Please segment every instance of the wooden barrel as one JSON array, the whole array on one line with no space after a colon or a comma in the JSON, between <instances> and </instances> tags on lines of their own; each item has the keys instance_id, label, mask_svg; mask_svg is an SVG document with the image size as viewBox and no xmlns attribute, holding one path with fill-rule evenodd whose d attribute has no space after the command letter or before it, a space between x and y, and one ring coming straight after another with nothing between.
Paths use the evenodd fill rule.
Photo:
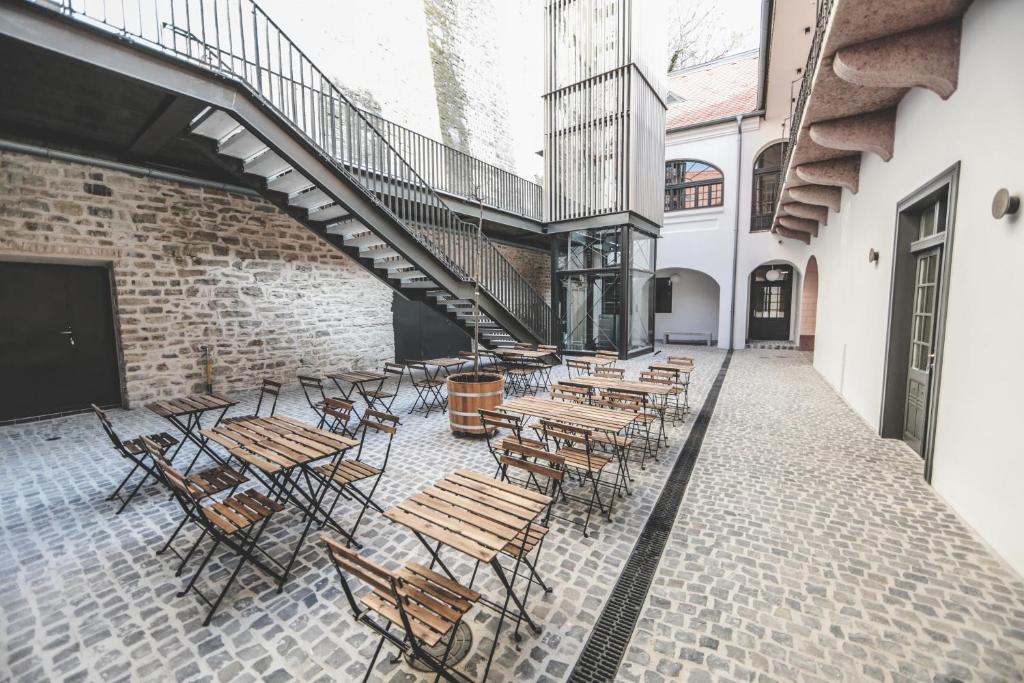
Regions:
<instances>
[{"instance_id":1,"label":"wooden barrel","mask_svg":"<svg viewBox=\"0 0 1024 683\"><path fill-rule=\"evenodd\" d=\"M504 388L504 378L500 374L484 372L477 373L467 372L450 375L447 380L450 427L453 433L484 434L478 411L482 409L494 409L503 402Z\"/></svg>"}]
</instances>

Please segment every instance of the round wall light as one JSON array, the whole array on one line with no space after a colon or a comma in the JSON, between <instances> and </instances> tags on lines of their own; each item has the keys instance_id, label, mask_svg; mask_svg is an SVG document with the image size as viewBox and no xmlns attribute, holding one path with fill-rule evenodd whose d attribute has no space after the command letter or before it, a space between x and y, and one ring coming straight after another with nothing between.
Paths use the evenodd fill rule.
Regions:
<instances>
[{"instance_id":1,"label":"round wall light","mask_svg":"<svg viewBox=\"0 0 1024 683\"><path fill-rule=\"evenodd\" d=\"M996 193L992 202L992 214L995 219L1000 219L1006 216L1016 214L1020 207L1020 198L1015 195L1011 195L1007 188L1000 188Z\"/></svg>"},{"instance_id":2,"label":"round wall light","mask_svg":"<svg viewBox=\"0 0 1024 683\"><path fill-rule=\"evenodd\" d=\"M776 268L772 268L765 273L765 279L772 282L780 280L782 276L782 272Z\"/></svg>"},{"instance_id":3,"label":"round wall light","mask_svg":"<svg viewBox=\"0 0 1024 683\"><path fill-rule=\"evenodd\" d=\"M674 285L678 285L681 280L681 276L677 273L673 273L670 277L669 279L672 284Z\"/></svg>"}]
</instances>

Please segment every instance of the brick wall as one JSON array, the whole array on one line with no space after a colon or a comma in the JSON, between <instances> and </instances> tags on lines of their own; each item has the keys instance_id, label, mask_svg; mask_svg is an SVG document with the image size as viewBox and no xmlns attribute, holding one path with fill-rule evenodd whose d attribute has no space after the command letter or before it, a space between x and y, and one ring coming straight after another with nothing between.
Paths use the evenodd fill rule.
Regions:
<instances>
[{"instance_id":1,"label":"brick wall","mask_svg":"<svg viewBox=\"0 0 1024 683\"><path fill-rule=\"evenodd\" d=\"M392 291L357 264L264 200L93 167L4 152L0 156L0 253L83 258L112 262L127 398L133 407L151 399L202 390L204 379L200 347L206 343L213 348L215 390L226 392L257 386L264 376L292 382L301 362L314 372L343 367L376 367L394 354L391 306Z\"/></svg>"},{"instance_id":2,"label":"brick wall","mask_svg":"<svg viewBox=\"0 0 1024 683\"><path fill-rule=\"evenodd\" d=\"M550 253L536 249L518 247L503 243L494 242L495 246L526 279L533 287L550 305L551 299L551 282Z\"/></svg>"}]
</instances>

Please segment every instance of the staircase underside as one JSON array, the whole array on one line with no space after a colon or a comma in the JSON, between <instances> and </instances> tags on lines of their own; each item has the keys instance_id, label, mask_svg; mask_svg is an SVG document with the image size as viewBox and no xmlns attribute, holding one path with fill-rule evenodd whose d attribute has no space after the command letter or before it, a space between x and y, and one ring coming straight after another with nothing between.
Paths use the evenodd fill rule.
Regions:
<instances>
[{"instance_id":1,"label":"staircase underside","mask_svg":"<svg viewBox=\"0 0 1024 683\"><path fill-rule=\"evenodd\" d=\"M0 57L7 57L6 94L38 92L44 82L51 92L37 95L38 103L5 96L0 104L0 123L7 138L37 141L75 151L88 150L148 166L198 172L200 176L257 191L319 235L354 258L402 295L427 302L471 333L475 322L479 322L482 341L490 346L518 341L543 342L486 292L481 296L481 318L472 317L473 284L447 267L406 229L371 194L398 190L384 178L376 188L361 187L275 113L260 102L241 85L143 47L124 42L108 32L91 28L27 4L0 4ZM58 98L79 100L63 114L51 105ZM86 126L74 136L65 135L71 125ZM82 111L104 112L92 122ZM139 122L126 120L133 114Z\"/></svg>"}]
</instances>

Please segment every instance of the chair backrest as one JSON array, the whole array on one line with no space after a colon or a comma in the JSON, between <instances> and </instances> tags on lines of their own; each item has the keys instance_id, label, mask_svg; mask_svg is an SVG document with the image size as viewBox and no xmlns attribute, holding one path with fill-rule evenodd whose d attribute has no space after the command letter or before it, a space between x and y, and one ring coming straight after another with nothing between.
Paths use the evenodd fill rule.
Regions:
<instances>
[{"instance_id":1,"label":"chair backrest","mask_svg":"<svg viewBox=\"0 0 1024 683\"><path fill-rule=\"evenodd\" d=\"M572 359L568 359L567 364L568 368L577 370L581 373L590 373L590 364L585 361L576 360Z\"/></svg>"},{"instance_id":2,"label":"chair backrest","mask_svg":"<svg viewBox=\"0 0 1024 683\"><path fill-rule=\"evenodd\" d=\"M620 354L616 351L604 350L598 350L594 352L595 356L607 358L613 358L618 360Z\"/></svg>"},{"instance_id":3,"label":"chair backrest","mask_svg":"<svg viewBox=\"0 0 1024 683\"><path fill-rule=\"evenodd\" d=\"M654 371L641 371L639 378L641 382L667 385L671 385L673 382L672 374L668 373L661 373Z\"/></svg>"},{"instance_id":4,"label":"chair backrest","mask_svg":"<svg viewBox=\"0 0 1024 683\"><path fill-rule=\"evenodd\" d=\"M545 449L521 443L508 443L506 446L507 454L503 454L499 457L500 475L502 480L528 488L532 481L541 491L552 498L549 502L542 523L547 525L551 512L551 508L558 495L558 490L563 478L564 456L549 452ZM517 481L509 477L509 469L521 471L526 475L525 479ZM547 478L547 482L542 486L537 477Z\"/></svg>"},{"instance_id":5,"label":"chair backrest","mask_svg":"<svg viewBox=\"0 0 1024 683\"><path fill-rule=\"evenodd\" d=\"M320 411L316 404L323 401L326 398L320 378L311 376L297 375L297 377L309 404L318 414Z\"/></svg>"},{"instance_id":6,"label":"chair backrest","mask_svg":"<svg viewBox=\"0 0 1024 683\"><path fill-rule=\"evenodd\" d=\"M518 435L521 431L522 423L522 418L518 416L498 411L492 410L481 409L478 411L481 418L481 422L487 432L492 429L509 429Z\"/></svg>"},{"instance_id":7,"label":"chair backrest","mask_svg":"<svg viewBox=\"0 0 1024 683\"><path fill-rule=\"evenodd\" d=\"M260 417L261 408L265 397L272 397L273 401L270 408L269 416L273 416L276 410L276 406L282 383L269 379L263 378L259 398L256 409L255 416Z\"/></svg>"},{"instance_id":8,"label":"chair backrest","mask_svg":"<svg viewBox=\"0 0 1024 683\"><path fill-rule=\"evenodd\" d=\"M343 588L352 610L357 616L366 610L356 599L349 585L346 574L357 578L369 586L371 590L398 607L399 610L403 610L398 590L403 580L392 572L361 556L357 552L330 538L323 538L323 543L342 580Z\"/></svg>"},{"instance_id":9,"label":"chair backrest","mask_svg":"<svg viewBox=\"0 0 1024 683\"><path fill-rule=\"evenodd\" d=\"M192 503L196 503L203 492L188 481L187 477L174 468L170 462L164 458L164 449L144 435L141 439L145 449L157 464L157 470L180 503L187 511Z\"/></svg>"},{"instance_id":10,"label":"chair backrest","mask_svg":"<svg viewBox=\"0 0 1024 683\"><path fill-rule=\"evenodd\" d=\"M356 457L357 461L361 460L368 430L372 430L378 433L388 433L388 441L381 467L381 473L386 470L392 445L400 420L396 415L368 408L364 413L358 429L362 428L362 435Z\"/></svg>"},{"instance_id":11,"label":"chair backrest","mask_svg":"<svg viewBox=\"0 0 1024 683\"><path fill-rule=\"evenodd\" d=\"M626 410L634 412L642 412L647 403L646 394L642 392L635 392L623 390L610 390L603 391L601 398L602 403L605 407L622 410Z\"/></svg>"},{"instance_id":12,"label":"chair backrest","mask_svg":"<svg viewBox=\"0 0 1024 683\"><path fill-rule=\"evenodd\" d=\"M623 379L625 371L623 368L604 367L600 367L595 370L595 375L599 377L604 377L618 379Z\"/></svg>"},{"instance_id":13,"label":"chair backrest","mask_svg":"<svg viewBox=\"0 0 1024 683\"><path fill-rule=\"evenodd\" d=\"M117 450L127 458L127 453L123 443L115 431L105 412L95 404L90 404L93 411L99 420L103 429Z\"/></svg>"},{"instance_id":14,"label":"chair backrest","mask_svg":"<svg viewBox=\"0 0 1024 683\"><path fill-rule=\"evenodd\" d=\"M405 366L401 364L393 362L385 362L383 372L386 374L398 375L400 379L404 374L405 370Z\"/></svg>"},{"instance_id":15,"label":"chair backrest","mask_svg":"<svg viewBox=\"0 0 1024 683\"><path fill-rule=\"evenodd\" d=\"M560 383L556 383L552 386L551 393L551 398L569 402L584 404L589 402L590 398L590 390L587 388L569 384L564 382Z\"/></svg>"},{"instance_id":16,"label":"chair backrest","mask_svg":"<svg viewBox=\"0 0 1024 683\"><path fill-rule=\"evenodd\" d=\"M592 444L592 431L588 429L558 421L545 419L541 421L543 433L546 441L551 441L558 447L567 446L586 451L589 457Z\"/></svg>"},{"instance_id":17,"label":"chair backrest","mask_svg":"<svg viewBox=\"0 0 1024 683\"><path fill-rule=\"evenodd\" d=\"M329 416L342 423L346 424L350 418L354 409L354 403L342 399L332 398L324 398L323 411L325 415Z\"/></svg>"}]
</instances>

